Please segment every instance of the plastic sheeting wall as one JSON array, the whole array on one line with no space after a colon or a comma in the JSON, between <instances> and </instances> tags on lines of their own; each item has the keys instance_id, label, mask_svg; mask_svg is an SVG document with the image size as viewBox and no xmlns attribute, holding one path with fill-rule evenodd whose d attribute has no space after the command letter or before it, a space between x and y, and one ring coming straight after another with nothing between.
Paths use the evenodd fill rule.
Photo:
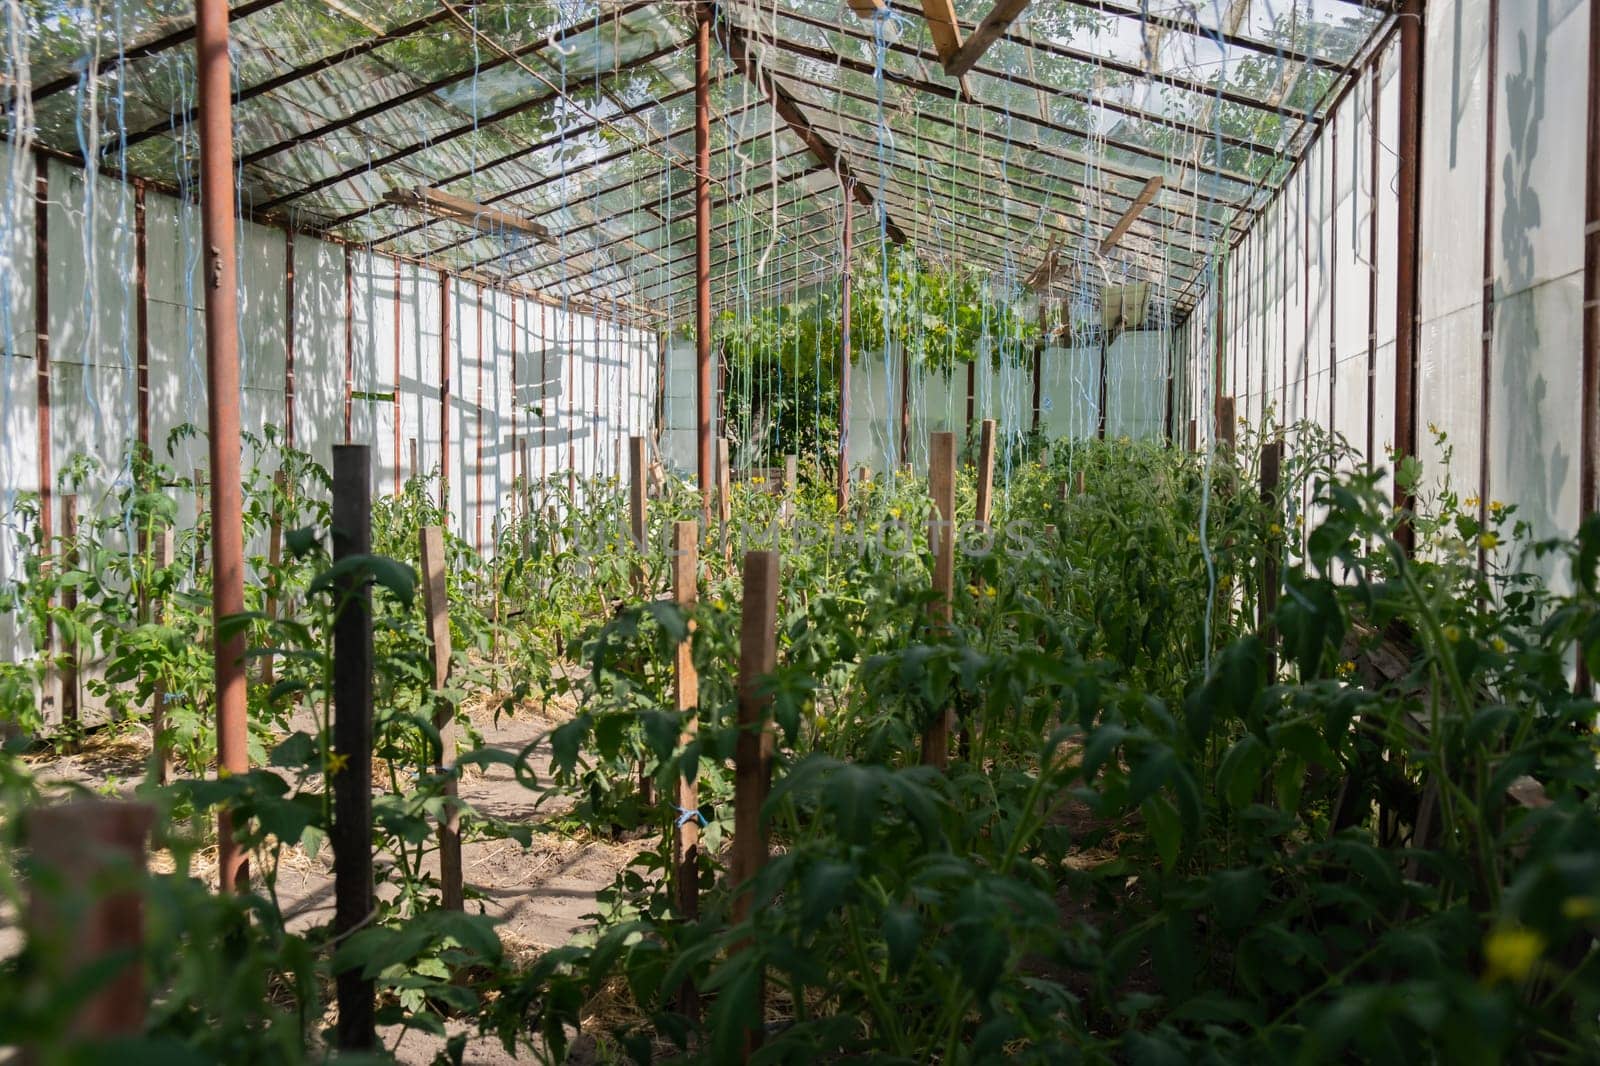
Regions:
<instances>
[{"instance_id":1,"label":"plastic sheeting wall","mask_svg":"<svg viewBox=\"0 0 1600 1066\"><path fill-rule=\"evenodd\" d=\"M1449 478L1461 495L1513 504L1538 537L1572 533L1578 523L1583 242L1589 0L1501 0L1493 27L1484 0L1429 0L1423 68L1417 422L1427 477ZM1296 173L1218 269L1218 279L1183 329L1180 344L1189 384L1182 407L1206 439L1214 395L1234 395L1239 417L1255 427L1307 418L1344 436L1364 461L1384 463L1394 435L1397 244L1398 41L1391 41L1332 116ZM1547 562L1547 577L1559 588L1569 578Z\"/></svg>"},{"instance_id":2,"label":"plastic sheeting wall","mask_svg":"<svg viewBox=\"0 0 1600 1066\"><path fill-rule=\"evenodd\" d=\"M264 483L276 466L276 453L291 431L286 395L292 329L293 444L328 466L333 444L348 440L372 445L374 490L389 494L412 472L411 441L423 470L441 469L441 385L448 379L450 509L457 532L483 549L491 548L516 478L616 473L620 438L648 431L654 419L656 334L451 278L448 356L441 346L441 304L446 284L437 271L279 230L239 223L241 430L247 435L244 464ZM125 482L138 413L134 189L52 161L48 165L48 251L50 463L58 481L69 465L82 473L74 487L82 514L104 513L116 482ZM146 203L149 441L156 457L184 476L205 468L207 395L199 211L194 205L151 194ZM0 587L18 577L27 534L17 503L41 488L35 343L34 158L0 148L0 181L7 206L0 224ZM0 616L0 653L15 656L25 643L12 611ZM180 528L195 518L193 495L178 493ZM60 531L59 495L52 511Z\"/></svg>"}]
</instances>

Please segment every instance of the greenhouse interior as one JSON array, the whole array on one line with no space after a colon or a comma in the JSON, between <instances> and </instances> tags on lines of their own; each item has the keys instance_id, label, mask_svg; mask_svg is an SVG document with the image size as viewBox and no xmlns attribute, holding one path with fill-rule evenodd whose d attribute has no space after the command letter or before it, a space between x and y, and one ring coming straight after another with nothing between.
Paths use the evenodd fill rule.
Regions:
<instances>
[{"instance_id":1,"label":"greenhouse interior","mask_svg":"<svg viewBox=\"0 0 1600 1066\"><path fill-rule=\"evenodd\" d=\"M1067 1063L1600 1062L1600 10L1581 0L0 0L0 603L0 1060L24 1062Z\"/></svg>"}]
</instances>

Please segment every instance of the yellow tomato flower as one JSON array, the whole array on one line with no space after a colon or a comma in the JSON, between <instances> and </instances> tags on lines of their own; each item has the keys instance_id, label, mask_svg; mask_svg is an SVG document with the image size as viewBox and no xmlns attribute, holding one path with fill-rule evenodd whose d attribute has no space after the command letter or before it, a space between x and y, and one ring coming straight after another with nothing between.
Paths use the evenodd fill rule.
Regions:
<instances>
[{"instance_id":1,"label":"yellow tomato flower","mask_svg":"<svg viewBox=\"0 0 1600 1066\"><path fill-rule=\"evenodd\" d=\"M715 598L712 602L714 610L719 611L725 610L726 606L725 601L720 598Z\"/></svg>"},{"instance_id":2,"label":"yellow tomato flower","mask_svg":"<svg viewBox=\"0 0 1600 1066\"><path fill-rule=\"evenodd\" d=\"M349 756L343 753L331 752L325 758L325 771L328 777L335 776L346 768L349 762Z\"/></svg>"},{"instance_id":3,"label":"yellow tomato flower","mask_svg":"<svg viewBox=\"0 0 1600 1066\"><path fill-rule=\"evenodd\" d=\"M765 480L762 476L752 476L749 481L753 484L763 484Z\"/></svg>"},{"instance_id":4,"label":"yellow tomato flower","mask_svg":"<svg viewBox=\"0 0 1600 1066\"><path fill-rule=\"evenodd\" d=\"M1600 915L1600 901L1591 896L1573 896L1563 900L1562 909L1563 916L1572 921L1582 921Z\"/></svg>"},{"instance_id":5,"label":"yellow tomato flower","mask_svg":"<svg viewBox=\"0 0 1600 1066\"><path fill-rule=\"evenodd\" d=\"M1497 534L1493 532L1482 532L1478 539L1480 546L1485 549L1493 549L1497 547L1499 543L1499 538Z\"/></svg>"},{"instance_id":6,"label":"yellow tomato flower","mask_svg":"<svg viewBox=\"0 0 1600 1066\"><path fill-rule=\"evenodd\" d=\"M980 591L977 585L969 584L967 590L969 594L975 597L979 594Z\"/></svg>"},{"instance_id":7,"label":"yellow tomato flower","mask_svg":"<svg viewBox=\"0 0 1600 1066\"><path fill-rule=\"evenodd\" d=\"M1476 509L1481 502L1479 497L1475 494L1467 497L1464 501L1464 507Z\"/></svg>"},{"instance_id":8,"label":"yellow tomato flower","mask_svg":"<svg viewBox=\"0 0 1600 1066\"><path fill-rule=\"evenodd\" d=\"M992 599L997 596L997 590L992 586L985 586L984 593L987 597Z\"/></svg>"},{"instance_id":9,"label":"yellow tomato flower","mask_svg":"<svg viewBox=\"0 0 1600 1066\"><path fill-rule=\"evenodd\" d=\"M1502 926L1490 932L1484 943L1485 969L1483 975L1484 983L1492 985L1503 980L1521 981L1527 978L1538 961L1546 945L1543 937L1536 931L1514 926Z\"/></svg>"},{"instance_id":10,"label":"yellow tomato flower","mask_svg":"<svg viewBox=\"0 0 1600 1066\"><path fill-rule=\"evenodd\" d=\"M1199 539L1197 534L1191 531L1187 535L1187 542L1190 544L1199 544Z\"/></svg>"},{"instance_id":11,"label":"yellow tomato flower","mask_svg":"<svg viewBox=\"0 0 1600 1066\"><path fill-rule=\"evenodd\" d=\"M1270 524L1268 529L1269 535L1274 537L1279 536L1283 533L1283 528L1277 523L1275 522Z\"/></svg>"},{"instance_id":12,"label":"yellow tomato flower","mask_svg":"<svg viewBox=\"0 0 1600 1066\"><path fill-rule=\"evenodd\" d=\"M1356 669L1356 663L1352 660L1346 660L1339 666L1339 673L1341 677L1348 678L1354 676Z\"/></svg>"},{"instance_id":13,"label":"yellow tomato flower","mask_svg":"<svg viewBox=\"0 0 1600 1066\"><path fill-rule=\"evenodd\" d=\"M1460 628L1454 624L1448 624L1443 627L1443 634L1446 640L1452 643L1459 642L1462 634Z\"/></svg>"},{"instance_id":14,"label":"yellow tomato flower","mask_svg":"<svg viewBox=\"0 0 1600 1066\"><path fill-rule=\"evenodd\" d=\"M1496 637L1491 640L1491 645L1496 652L1503 653L1507 650L1507 644L1501 637Z\"/></svg>"},{"instance_id":15,"label":"yellow tomato flower","mask_svg":"<svg viewBox=\"0 0 1600 1066\"><path fill-rule=\"evenodd\" d=\"M900 508L896 507L891 507L888 512L891 518L896 519L901 518L902 512Z\"/></svg>"}]
</instances>

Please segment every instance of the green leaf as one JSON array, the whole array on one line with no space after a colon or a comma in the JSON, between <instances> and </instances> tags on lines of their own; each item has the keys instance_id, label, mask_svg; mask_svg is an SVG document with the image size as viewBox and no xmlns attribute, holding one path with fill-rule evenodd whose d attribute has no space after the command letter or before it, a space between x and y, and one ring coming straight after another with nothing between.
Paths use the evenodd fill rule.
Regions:
<instances>
[{"instance_id":1,"label":"green leaf","mask_svg":"<svg viewBox=\"0 0 1600 1066\"><path fill-rule=\"evenodd\" d=\"M1232 808L1240 808L1250 803L1262 785L1262 776L1270 757L1268 750L1253 734L1246 734L1225 752L1217 773L1217 791Z\"/></svg>"},{"instance_id":2,"label":"green leaf","mask_svg":"<svg viewBox=\"0 0 1600 1066\"><path fill-rule=\"evenodd\" d=\"M908 907L894 906L885 911L882 921L882 928L891 972L902 975L908 971L915 957L920 942L921 926L917 913Z\"/></svg>"},{"instance_id":3,"label":"green leaf","mask_svg":"<svg viewBox=\"0 0 1600 1066\"><path fill-rule=\"evenodd\" d=\"M1170 872L1176 864L1181 846L1182 826L1177 811L1162 794L1153 794L1146 799L1140 807L1145 824L1156 847L1164 869Z\"/></svg>"}]
</instances>

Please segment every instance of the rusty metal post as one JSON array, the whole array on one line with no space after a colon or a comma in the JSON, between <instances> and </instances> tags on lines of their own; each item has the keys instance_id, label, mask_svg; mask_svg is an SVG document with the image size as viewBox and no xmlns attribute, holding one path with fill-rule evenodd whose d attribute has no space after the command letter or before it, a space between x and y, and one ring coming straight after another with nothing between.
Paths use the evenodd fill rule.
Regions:
<instances>
[{"instance_id":1,"label":"rusty metal post","mask_svg":"<svg viewBox=\"0 0 1600 1066\"><path fill-rule=\"evenodd\" d=\"M679 774L677 782L674 840L674 897L680 919L691 922L698 917L700 823L697 777ZM675 522L673 536L672 574L674 602L682 611L691 612L698 603L698 524L692 520ZM677 645L675 667L675 709L684 716L680 742L685 746L694 740L697 732L698 678L692 655L692 625L691 621L687 636ZM691 981L686 981L678 994L679 1012L692 1018L698 1014L698 995Z\"/></svg>"},{"instance_id":2,"label":"rusty metal post","mask_svg":"<svg viewBox=\"0 0 1600 1066\"><path fill-rule=\"evenodd\" d=\"M754 899L747 886L768 862L768 836L760 813L770 790L771 764L775 741L769 716L770 698L761 694L761 685L776 667L776 623L780 557L776 551L750 551L744 556L740 662L738 681L738 733L735 752L735 817L730 873L736 893L731 914L736 925L749 917ZM761 1043L765 996L765 979L760 980L751 1026L745 1031L743 1060Z\"/></svg>"},{"instance_id":3,"label":"rusty metal post","mask_svg":"<svg viewBox=\"0 0 1600 1066\"><path fill-rule=\"evenodd\" d=\"M730 445L726 436L717 440L717 488L718 510L724 558L727 562L732 559L731 522L731 494Z\"/></svg>"},{"instance_id":4,"label":"rusty metal post","mask_svg":"<svg viewBox=\"0 0 1600 1066\"><path fill-rule=\"evenodd\" d=\"M1424 0L1402 0L1399 9L1399 87L1397 203L1397 239L1395 432L1396 461L1418 454L1416 385L1418 372L1419 316L1421 160L1421 134L1423 102ZM1407 553L1414 547L1414 531L1409 521L1402 521L1395 530L1396 540ZM1414 497L1400 486L1397 478L1395 488L1396 508L1408 512L1414 505Z\"/></svg>"},{"instance_id":5,"label":"rusty metal post","mask_svg":"<svg viewBox=\"0 0 1600 1066\"><path fill-rule=\"evenodd\" d=\"M37 464L40 530L43 544L49 545L53 535L54 485L52 431L50 325L49 301L48 210L49 191L48 162L43 156L36 156L34 249L35 253L34 306L35 316L35 373Z\"/></svg>"},{"instance_id":6,"label":"rusty metal post","mask_svg":"<svg viewBox=\"0 0 1600 1066\"><path fill-rule=\"evenodd\" d=\"M838 383L839 397L839 433L836 500L838 510L842 513L848 505L850 488L849 460L850 380L852 353L852 333L851 329L852 301L853 212L851 191L848 184L841 179L842 230L841 249L842 263L840 317L840 367Z\"/></svg>"},{"instance_id":7,"label":"rusty metal post","mask_svg":"<svg viewBox=\"0 0 1600 1066\"><path fill-rule=\"evenodd\" d=\"M284 398L285 420L285 446L292 449L296 444L295 426L295 400L296 396L295 365L295 246L293 229L285 226L285 355Z\"/></svg>"},{"instance_id":8,"label":"rusty metal post","mask_svg":"<svg viewBox=\"0 0 1600 1066\"><path fill-rule=\"evenodd\" d=\"M712 215L711 209L710 82L711 31L714 9L710 4L697 7L695 47L695 136L696 154L695 189L696 333L696 445L698 486L701 496L703 524L709 528L711 522L710 495L713 476L712 435L712 352L711 257Z\"/></svg>"},{"instance_id":9,"label":"rusty metal post","mask_svg":"<svg viewBox=\"0 0 1600 1066\"><path fill-rule=\"evenodd\" d=\"M1214 446L1221 448L1226 448L1231 452L1235 446L1237 421L1236 416L1236 401L1234 396L1222 396L1217 398Z\"/></svg>"},{"instance_id":10,"label":"rusty metal post","mask_svg":"<svg viewBox=\"0 0 1600 1066\"><path fill-rule=\"evenodd\" d=\"M337 760L328 776L334 795L334 818L330 837L335 863L335 935L341 940L366 924L374 905L371 792L373 660L370 590L364 574L344 577L335 590L339 606L333 622L333 753ZM367 554L371 551L370 450L366 445L336 445L333 449L333 495L332 536L334 561ZM336 1046L342 1050L372 1050L375 1046L375 983L356 966L335 973L338 1008Z\"/></svg>"},{"instance_id":11,"label":"rusty metal post","mask_svg":"<svg viewBox=\"0 0 1600 1066\"><path fill-rule=\"evenodd\" d=\"M439 505L448 518L449 512L451 386L450 361L450 337L452 321L450 310L452 294L451 278L445 270L439 272L441 290L440 317L441 321L440 342L440 462Z\"/></svg>"},{"instance_id":12,"label":"rusty metal post","mask_svg":"<svg viewBox=\"0 0 1600 1066\"><path fill-rule=\"evenodd\" d=\"M171 780L174 768L170 748L166 738L166 687L164 679L158 678L153 688L150 723L152 748L151 773L156 785L165 785ZM153 569L164 570L172 566L174 558L174 530L167 526L155 534L153 540L151 565ZM148 621L164 625L167 618L166 604L164 598L159 606L151 605Z\"/></svg>"},{"instance_id":13,"label":"rusty metal post","mask_svg":"<svg viewBox=\"0 0 1600 1066\"><path fill-rule=\"evenodd\" d=\"M1581 379L1579 493L1580 518L1592 515L1600 505L1600 6L1591 6L1589 15L1585 205L1585 221ZM1582 654L1578 656L1575 691L1583 695L1591 692L1592 681Z\"/></svg>"},{"instance_id":14,"label":"rusty metal post","mask_svg":"<svg viewBox=\"0 0 1600 1066\"><path fill-rule=\"evenodd\" d=\"M144 1026L148 999L141 959L144 935L142 895L137 882L146 870L147 839L153 819L151 806L99 798L37 808L27 814L26 831L32 855L33 872L26 926L31 956L50 979L70 988L108 959L125 954L129 956L113 973L92 981L93 992L77 1006L63 1033L68 1044L139 1035Z\"/></svg>"},{"instance_id":15,"label":"rusty metal post","mask_svg":"<svg viewBox=\"0 0 1600 1066\"><path fill-rule=\"evenodd\" d=\"M237 626L225 637L223 620L244 611L244 554L243 550L237 287L231 85L228 0L196 0L196 41L200 138L200 194L204 246L212 557L218 773L243 774L248 768L246 708L245 631ZM234 839L234 819L230 810L219 810L219 879L221 887L242 889L248 885L247 858Z\"/></svg>"}]
</instances>

